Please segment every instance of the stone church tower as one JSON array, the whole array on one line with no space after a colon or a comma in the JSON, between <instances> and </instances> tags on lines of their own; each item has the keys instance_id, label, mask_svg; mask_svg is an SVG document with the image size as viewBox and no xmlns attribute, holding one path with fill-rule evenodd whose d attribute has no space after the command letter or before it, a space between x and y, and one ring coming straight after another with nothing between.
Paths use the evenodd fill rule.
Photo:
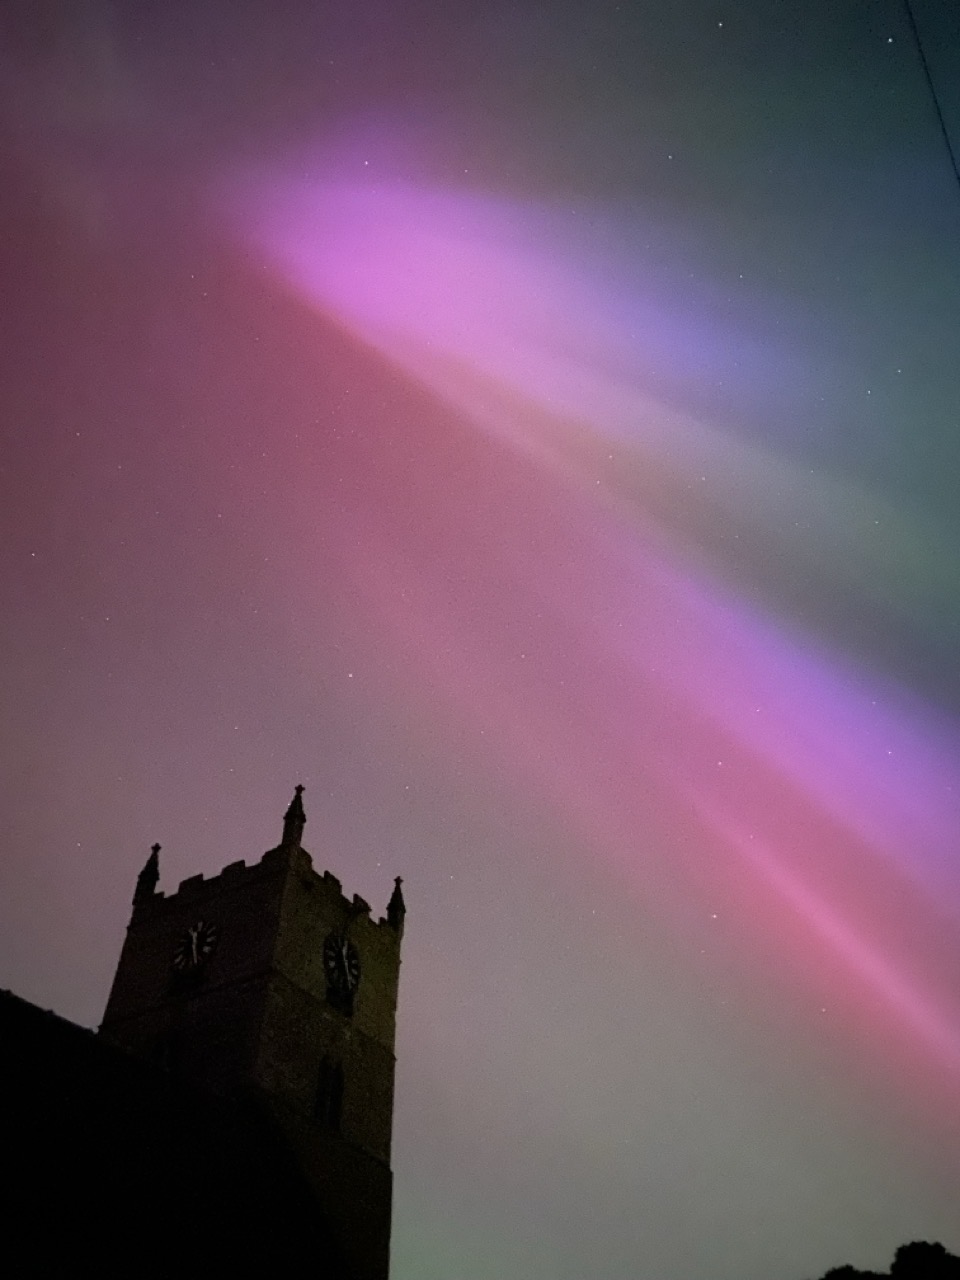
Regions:
<instances>
[{"instance_id":1,"label":"stone church tower","mask_svg":"<svg viewBox=\"0 0 960 1280\"><path fill-rule=\"evenodd\" d=\"M138 878L130 923L100 1033L105 1039L168 1068L170 1072L220 1095L259 1108L279 1130L315 1194L349 1269L360 1280L384 1280L388 1277L392 1182L390 1159L394 1082L395 1013L405 908L398 878L384 918L373 920L369 905L356 895L349 901L331 872L317 873L301 841L306 820L299 785L284 818L282 841L255 864L233 863L210 880L199 875L183 881L172 896L158 891L158 845Z\"/></svg>"}]
</instances>

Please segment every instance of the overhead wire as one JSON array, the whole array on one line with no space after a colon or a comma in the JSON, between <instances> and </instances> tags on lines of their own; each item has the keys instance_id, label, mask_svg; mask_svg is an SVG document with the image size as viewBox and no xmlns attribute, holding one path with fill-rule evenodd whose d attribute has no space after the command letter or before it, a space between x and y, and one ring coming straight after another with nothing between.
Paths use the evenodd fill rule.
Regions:
<instances>
[{"instance_id":1,"label":"overhead wire","mask_svg":"<svg viewBox=\"0 0 960 1280\"><path fill-rule=\"evenodd\" d=\"M949 134L939 98L924 49L920 33L910 0L902 0L908 24L910 28L925 78L934 106L941 134L948 153L953 174L960 190L960 165Z\"/></svg>"}]
</instances>

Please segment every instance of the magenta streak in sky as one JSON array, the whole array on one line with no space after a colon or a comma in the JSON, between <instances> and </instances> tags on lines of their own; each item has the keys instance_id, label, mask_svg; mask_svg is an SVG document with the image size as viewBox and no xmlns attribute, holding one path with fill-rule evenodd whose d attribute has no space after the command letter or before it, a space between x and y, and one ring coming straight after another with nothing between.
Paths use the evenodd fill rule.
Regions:
<instances>
[{"instance_id":1,"label":"magenta streak in sky","mask_svg":"<svg viewBox=\"0 0 960 1280\"><path fill-rule=\"evenodd\" d=\"M719 815L713 814L709 820L740 856L749 861L801 920L807 922L837 963L846 967L883 998L889 1013L900 1017L907 1032L917 1037L953 1071L960 1074L960 1026L952 1022L918 984L908 981L877 945L871 945L829 901L811 889L777 852L745 833L725 824Z\"/></svg>"},{"instance_id":2,"label":"magenta streak in sky","mask_svg":"<svg viewBox=\"0 0 960 1280\"><path fill-rule=\"evenodd\" d=\"M808 1016L815 1023L825 1002L833 1015L859 1001L861 1016L855 1035L862 1052L914 1060L918 1047L956 1087L960 1066L960 1028L955 1001L938 980L937 959L948 959L955 937L909 884L776 762L744 747L738 727L725 728L699 704L711 704L717 663L696 684L695 653L688 650L677 663L654 635L629 660L619 636L591 622L601 601L611 617L620 614L624 596L642 595L649 613L672 618L674 630L716 641L715 601L656 560L626 575L618 534L591 531L581 512L557 512L558 558L535 567L545 630L554 640L531 651L532 678L498 628L486 635L470 622L471 591L456 596L423 576L395 542L371 527L361 539L354 574L379 629L421 662L425 686L458 718L495 746L506 773L545 800L580 842L605 854L633 886L639 901L689 925L691 901L704 928L717 910L740 937L751 970L775 959L781 973L809 988ZM605 568L592 597L570 601L564 589L571 542ZM770 713L786 744L797 727L780 706ZM789 645L769 645L774 662L789 654ZM805 724L809 700L797 691ZM905 1084L915 1088L918 1074L913 1067Z\"/></svg>"},{"instance_id":3,"label":"magenta streak in sky","mask_svg":"<svg viewBox=\"0 0 960 1280\"><path fill-rule=\"evenodd\" d=\"M692 575L663 570L675 601L676 626L659 661L663 679L701 715L709 718L725 738L767 762L876 853L894 862L939 897L945 910L960 911L960 876L955 861L956 834L960 829L960 795L955 784L960 738L956 725L887 678L862 671L806 636L786 633L756 607L698 583Z\"/></svg>"},{"instance_id":4,"label":"magenta streak in sky","mask_svg":"<svg viewBox=\"0 0 960 1280\"><path fill-rule=\"evenodd\" d=\"M641 511L626 518L568 444L571 425L615 460L623 443L639 440L687 480L694 503L705 456L732 487L748 478L758 495L789 477L787 464L662 407L643 391L645 322L624 333L622 298L611 301L565 253L524 237L524 212L487 201L402 187L345 188L272 183L246 201L246 232L293 288L450 405L459 417L510 443L523 484L459 503L442 495L435 543L413 545L399 511L405 492L403 465L387 451L381 465L396 468L396 498L352 544L352 572L383 643L403 646L454 713L499 746L507 774L535 787L584 842L605 853L643 893L655 882L668 915L671 894L733 914L746 951L776 960L769 980L806 983L812 1012L829 996L868 991L870 1051L895 1039L923 1050L956 1092L960 1062L960 1012L946 976L957 947L960 883L952 858L960 816L953 779L958 730L890 682L866 675L690 569L683 546L652 548ZM503 531L524 523L556 532L533 558ZM443 522L468 522L472 564L443 544ZM775 501L757 505L773 519Z\"/></svg>"}]
</instances>

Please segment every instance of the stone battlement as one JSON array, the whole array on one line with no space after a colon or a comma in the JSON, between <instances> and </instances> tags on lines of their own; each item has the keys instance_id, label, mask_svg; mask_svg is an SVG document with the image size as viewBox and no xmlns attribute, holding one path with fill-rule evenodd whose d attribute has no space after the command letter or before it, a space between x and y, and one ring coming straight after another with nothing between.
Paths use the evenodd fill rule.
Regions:
<instances>
[{"instance_id":1,"label":"stone battlement","mask_svg":"<svg viewBox=\"0 0 960 1280\"><path fill-rule=\"evenodd\" d=\"M372 907L357 893L350 900L343 890L341 880L328 870L316 872L310 853L301 847L285 847L281 845L265 852L257 862L249 864L244 860L233 861L211 877L199 872L181 881L175 892L169 893L156 889L139 897L136 903L138 911L151 911L167 909L175 902L190 899L199 901L214 893L220 893L226 886L253 880L274 872L278 862L286 855L292 859L301 875L310 883L339 898L345 911L353 918L367 917L369 922L379 928L391 927L385 915L373 921L370 917Z\"/></svg>"}]
</instances>

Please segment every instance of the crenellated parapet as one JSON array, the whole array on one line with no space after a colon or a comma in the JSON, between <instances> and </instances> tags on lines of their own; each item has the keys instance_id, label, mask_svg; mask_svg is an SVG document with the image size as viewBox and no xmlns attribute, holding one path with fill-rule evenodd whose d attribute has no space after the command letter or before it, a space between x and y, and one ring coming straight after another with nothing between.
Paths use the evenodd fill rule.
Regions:
<instances>
[{"instance_id":1,"label":"crenellated parapet","mask_svg":"<svg viewBox=\"0 0 960 1280\"><path fill-rule=\"evenodd\" d=\"M138 877L134 900L133 919L167 911L175 901L197 903L204 897L217 897L224 889L251 885L275 875L278 864L296 872L306 884L328 896L331 903L336 902L341 914L353 920L368 918L368 923L379 929L388 929L402 936L405 907L400 889L401 877L396 877L385 915L374 921L371 916L372 906L356 893L349 900L344 893L340 879L327 869L320 873L315 870L311 854L299 844L306 819L301 798L304 787L297 785L294 799L284 816L284 831L280 844L264 853L257 863L249 864L244 860L233 861L212 877L197 873L181 881L173 895L158 890L160 844L152 846L150 857Z\"/></svg>"}]
</instances>

